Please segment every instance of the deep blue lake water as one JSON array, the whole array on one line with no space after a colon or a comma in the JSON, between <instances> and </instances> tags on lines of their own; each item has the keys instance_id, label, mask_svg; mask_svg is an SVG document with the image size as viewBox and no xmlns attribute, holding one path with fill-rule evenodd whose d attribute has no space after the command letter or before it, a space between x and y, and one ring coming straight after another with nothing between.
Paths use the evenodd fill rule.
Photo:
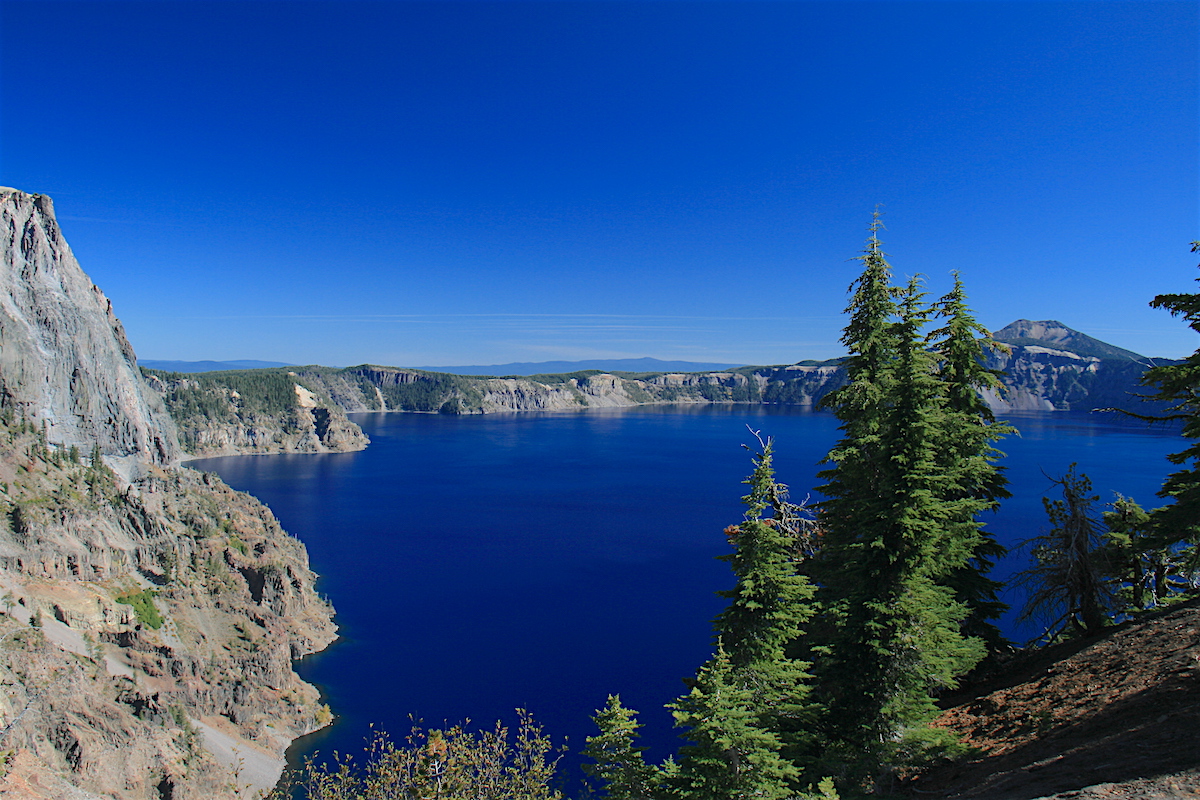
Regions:
<instances>
[{"instance_id":1,"label":"deep blue lake water","mask_svg":"<svg viewBox=\"0 0 1200 800\"><path fill-rule=\"evenodd\" d=\"M360 752L372 722L402 738L412 714L433 726L470 719L487 727L498 718L515 723L514 708L528 708L557 741L566 735L575 753L594 730L589 719L611 691L640 712L650 757L659 761L679 744L664 705L683 692L682 680L710 655L712 619L722 606L715 592L732 585L727 565L714 559L726 550L722 529L741 520L742 481L751 469L748 426L775 438L777 475L801 501L817 483L818 463L838 437L835 417L794 408L754 406L655 406L581 413L462 416L391 414L354 415L373 443L360 453L232 457L192 462L268 503L287 530L306 544L322 590L335 604L343 640L298 666L303 677L321 686L340 721L303 741L295 753ZM986 521L1003 544L1014 546L1046 527L1040 498L1073 461L1089 474L1103 503L1119 492L1150 507L1170 466L1163 456L1184 448L1177 431L1113 416L1058 413L1007 417L1021 432L1000 444L1014 497ZM1012 613L1005 629L1017 641L1035 637L1037 628L1015 626ZM1027 556L1018 553L999 566L999 578L1026 566Z\"/></svg>"}]
</instances>

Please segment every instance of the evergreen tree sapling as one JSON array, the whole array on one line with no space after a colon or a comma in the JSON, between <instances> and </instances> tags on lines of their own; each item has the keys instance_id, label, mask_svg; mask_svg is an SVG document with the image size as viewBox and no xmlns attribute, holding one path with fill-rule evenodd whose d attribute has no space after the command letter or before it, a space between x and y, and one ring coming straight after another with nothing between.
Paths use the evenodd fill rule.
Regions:
<instances>
[{"instance_id":1,"label":"evergreen tree sapling","mask_svg":"<svg viewBox=\"0 0 1200 800\"><path fill-rule=\"evenodd\" d=\"M1154 573L1158 554L1149 546L1150 530L1150 515L1131 499L1119 495L1112 505L1112 510L1103 512L1102 516L1107 530L1104 536L1105 560L1109 567L1112 578L1120 588L1118 592L1124 610L1135 611L1151 607L1157 594L1154 590Z\"/></svg>"},{"instance_id":2,"label":"evergreen tree sapling","mask_svg":"<svg viewBox=\"0 0 1200 800\"><path fill-rule=\"evenodd\" d=\"M601 782L605 788L605 796L610 800L645 800L657 796L663 779L662 772L645 762L643 754L645 749L636 745L640 724L636 720L636 712L622 706L619 695L609 695L605 708L598 710L594 720L599 730L599 735L587 737L583 755L596 763L582 766L585 773Z\"/></svg>"},{"instance_id":3,"label":"evergreen tree sapling","mask_svg":"<svg viewBox=\"0 0 1200 800\"><path fill-rule=\"evenodd\" d=\"M749 800L753 798L780 800L794 796L792 786L800 777L800 769L780 755L781 745L779 734L762 724L762 714L755 701L756 690L733 666L723 644L719 640L717 653L700 669L689 693L670 705L678 726L686 728L690 744L681 748L679 768L672 782L672 797L687 800Z\"/></svg>"},{"instance_id":4,"label":"evergreen tree sapling","mask_svg":"<svg viewBox=\"0 0 1200 800\"><path fill-rule=\"evenodd\" d=\"M1135 612L1153 608L1179 597L1189 587L1187 560L1189 554L1186 549L1180 549L1173 537L1163 535L1164 531L1154 524L1153 514L1144 510L1132 499L1118 495L1110 509L1102 514L1106 528L1103 561L1120 603L1120 611Z\"/></svg>"},{"instance_id":5,"label":"evergreen tree sapling","mask_svg":"<svg viewBox=\"0 0 1200 800\"><path fill-rule=\"evenodd\" d=\"M772 442L760 440L761 451L754 459L754 471L746 481L751 491L742 499L747 508L743 523L726 531L735 551L721 558L729 562L736 578L735 588L722 593L731 602L713 623L718 635L718 652L700 671L691 691L670 707L693 744L682 749L676 785L683 797L790 797L803 772L804 755L812 750L816 710L809 698L811 678L807 663L790 657L787 648L801 638L805 625L814 614L814 588L796 566L802 550L795 527L762 515L769 506L786 502L786 488L774 481Z\"/></svg>"}]
</instances>

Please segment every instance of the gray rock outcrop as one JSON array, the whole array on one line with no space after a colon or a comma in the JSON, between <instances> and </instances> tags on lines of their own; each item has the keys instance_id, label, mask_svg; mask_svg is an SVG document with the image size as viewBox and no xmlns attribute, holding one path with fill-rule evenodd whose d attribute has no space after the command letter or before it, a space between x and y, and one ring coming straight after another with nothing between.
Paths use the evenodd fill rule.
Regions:
<instances>
[{"instance_id":1,"label":"gray rock outcrop","mask_svg":"<svg viewBox=\"0 0 1200 800\"><path fill-rule=\"evenodd\" d=\"M145 393L135 354L109 301L83 272L62 235L50 197L0 187L0 404L44 427L50 443L66 447L76 446L87 451L97 443L103 454L118 459L143 459L164 466L178 461L179 452L174 425L156 397Z\"/></svg>"},{"instance_id":2,"label":"gray rock outcrop","mask_svg":"<svg viewBox=\"0 0 1200 800\"><path fill-rule=\"evenodd\" d=\"M286 534L266 507L211 476L175 466L181 453L174 425L159 396L147 390L131 346L107 299L83 273L64 240L49 198L2 188L0 199L0 458L0 685L0 798L101 797L107 800L233 800L271 789L284 765L283 754L293 739L331 721L317 691L294 673L292 660L325 647L336 635L330 606L317 595L304 546ZM350 444L354 434L300 385L286 383L298 437L340 447Z\"/></svg>"},{"instance_id":3,"label":"gray rock outcrop","mask_svg":"<svg viewBox=\"0 0 1200 800\"><path fill-rule=\"evenodd\" d=\"M197 457L243 454L345 452L365 449L370 441L361 428L346 417L346 412L326 395L321 384L302 379L293 371L275 370L212 372L195 375L147 372L147 384L165 403L179 431L180 442L186 454Z\"/></svg>"},{"instance_id":4,"label":"gray rock outcrop","mask_svg":"<svg viewBox=\"0 0 1200 800\"><path fill-rule=\"evenodd\" d=\"M993 338L997 341L1015 345L1040 346L1103 360L1120 360L1144 363L1148 360L1139 354L1107 343L1073 329L1056 320L1034 321L1021 318L993 333Z\"/></svg>"}]
</instances>

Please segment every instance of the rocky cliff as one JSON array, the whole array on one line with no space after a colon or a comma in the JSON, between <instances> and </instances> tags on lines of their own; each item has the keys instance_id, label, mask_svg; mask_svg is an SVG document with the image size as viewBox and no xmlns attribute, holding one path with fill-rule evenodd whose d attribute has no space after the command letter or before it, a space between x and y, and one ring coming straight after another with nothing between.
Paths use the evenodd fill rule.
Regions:
<instances>
[{"instance_id":1,"label":"rocky cliff","mask_svg":"<svg viewBox=\"0 0 1200 800\"><path fill-rule=\"evenodd\" d=\"M291 452L345 452L364 449L370 441L358 425L348 420L344 410L329 398L320 384L307 381L291 371L268 370L223 372L188 375L146 370L147 384L165 403L178 429L182 447L189 456L202 457L235 454L257 454Z\"/></svg>"},{"instance_id":2,"label":"rocky cliff","mask_svg":"<svg viewBox=\"0 0 1200 800\"><path fill-rule=\"evenodd\" d=\"M134 355L108 302L82 273L62 238L48 198L3 189L0 204L6 239L0 282L0 667L0 797L96 797L144 800L246 797L273 784L283 766L283 751L294 738L330 721L316 691L293 673L292 660L322 648L336 636L330 607L317 596L303 545L283 532L267 508L212 476L174 466L180 454L174 426L157 395L145 390ZM319 428L317 407L292 385L292 395Z\"/></svg>"},{"instance_id":3,"label":"rocky cliff","mask_svg":"<svg viewBox=\"0 0 1200 800\"><path fill-rule=\"evenodd\" d=\"M0 403L44 427L50 444L88 448L97 443L102 453L113 458L167 465L177 461L179 454L174 427L157 398L145 395L134 352L108 300L83 272L62 235L50 198L0 187L0 346Z\"/></svg>"},{"instance_id":4,"label":"rocky cliff","mask_svg":"<svg viewBox=\"0 0 1200 800\"><path fill-rule=\"evenodd\" d=\"M988 367L1003 371L1003 390L984 394L992 409L999 412L1018 410L1086 410L1116 408L1143 413L1161 413L1164 405L1142 401L1141 396L1150 391L1139 383L1141 376L1152 363L1173 363L1165 359L1151 359L1093 338L1053 320L1038 321L1018 320L993 334L995 340L1009 345L1010 352L993 351L989 356Z\"/></svg>"},{"instance_id":5,"label":"rocky cliff","mask_svg":"<svg viewBox=\"0 0 1200 800\"><path fill-rule=\"evenodd\" d=\"M471 377L368 365L339 370L321 367L291 368L296 378L343 411L408 411L464 414L572 410L667 403L735 403L780 404L812 407L847 380L837 360L771 367L746 367L726 372L698 373L604 373L592 370L556 375L499 378ZM1003 372L1001 389L983 395L995 412L1088 410L1114 408L1154 413L1158 407L1141 402L1139 379L1150 359L1101 358L1045 345L1021 344L990 354L988 366ZM1105 347L1112 347L1067 329L1074 336ZM233 373L208 373L215 382ZM176 401L166 398L176 417Z\"/></svg>"},{"instance_id":6,"label":"rocky cliff","mask_svg":"<svg viewBox=\"0 0 1200 800\"><path fill-rule=\"evenodd\" d=\"M1152 414L1159 410L1158 406L1144 403L1138 395L1148 391L1138 383L1148 364L1124 359L1102 359L1038 345L1018 346L1011 347L1011 353L993 353L988 360L988 367L1004 371L1001 391L985 391L984 398L991 408L998 413L1025 410L1058 411L1118 408Z\"/></svg>"},{"instance_id":7,"label":"rocky cliff","mask_svg":"<svg viewBox=\"0 0 1200 800\"><path fill-rule=\"evenodd\" d=\"M377 411L404 411L466 414L572 410L620 407L659 403L702 403L725 402L793 404L811 406L846 380L835 364L744 368L728 372L700 373L607 373L591 370L565 374L525 377L479 378L371 365L337 369L316 366L288 368L296 378L346 412ZM216 382L229 373L208 373ZM167 396L167 404L176 415L176 402Z\"/></svg>"}]
</instances>

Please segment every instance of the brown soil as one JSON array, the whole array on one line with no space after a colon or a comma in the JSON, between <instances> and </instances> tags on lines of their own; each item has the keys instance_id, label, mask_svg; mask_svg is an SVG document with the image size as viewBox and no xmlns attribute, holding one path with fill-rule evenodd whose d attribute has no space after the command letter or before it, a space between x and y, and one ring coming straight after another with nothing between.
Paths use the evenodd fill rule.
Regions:
<instances>
[{"instance_id":1,"label":"brown soil","mask_svg":"<svg viewBox=\"0 0 1200 800\"><path fill-rule=\"evenodd\" d=\"M1021 800L1051 796L1066 798L1200 798L1200 597L1105 631L1099 636L1065 643L1017 658L999 677L947 701L947 709L935 723L958 732L967 744L980 750L979 756L927 772L910 788L913 798Z\"/></svg>"}]
</instances>

